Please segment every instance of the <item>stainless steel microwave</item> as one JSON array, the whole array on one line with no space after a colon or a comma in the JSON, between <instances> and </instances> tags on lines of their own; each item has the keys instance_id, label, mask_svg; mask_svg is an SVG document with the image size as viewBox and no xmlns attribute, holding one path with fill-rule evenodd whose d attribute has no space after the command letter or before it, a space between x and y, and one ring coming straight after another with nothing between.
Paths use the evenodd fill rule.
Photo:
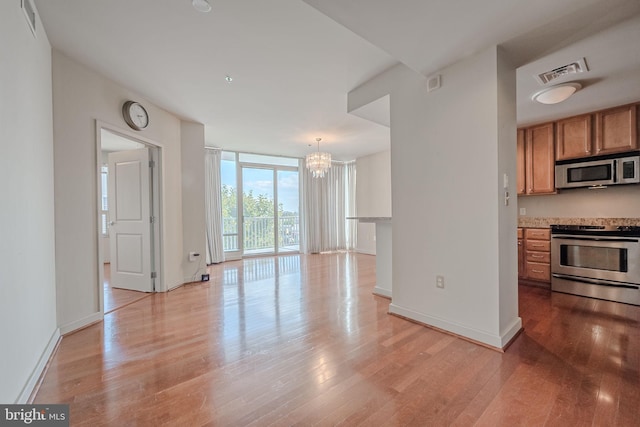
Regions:
<instances>
[{"instance_id":1,"label":"stainless steel microwave","mask_svg":"<svg viewBox=\"0 0 640 427\"><path fill-rule=\"evenodd\" d=\"M599 187L603 187L611 185L640 183L640 154L636 153L626 153L619 155L602 156L583 159L556 161L555 171L556 188Z\"/></svg>"}]
</instances>

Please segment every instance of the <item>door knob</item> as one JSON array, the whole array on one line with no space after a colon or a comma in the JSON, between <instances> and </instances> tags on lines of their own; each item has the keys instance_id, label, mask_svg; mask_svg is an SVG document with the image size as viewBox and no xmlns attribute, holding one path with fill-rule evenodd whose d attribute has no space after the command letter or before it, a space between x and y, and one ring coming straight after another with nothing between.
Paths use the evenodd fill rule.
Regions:
<instances>
[{"instance_id":1,"label":"door knob","mask_svg":"<svg viewBox=\"0 0 640 427\"><path fill-rule=\"evenodd\" d=\"M115 221L110 221L109 224L109 226L111 226L115 225Z\"/></svg>"}]
</instances>

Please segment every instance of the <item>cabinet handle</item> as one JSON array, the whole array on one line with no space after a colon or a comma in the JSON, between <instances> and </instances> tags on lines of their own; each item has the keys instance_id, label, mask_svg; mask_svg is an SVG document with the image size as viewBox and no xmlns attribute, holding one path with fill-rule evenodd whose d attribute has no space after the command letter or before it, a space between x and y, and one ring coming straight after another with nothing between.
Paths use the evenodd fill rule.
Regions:
<instances>
[{"instance_id":1,"label":"cabinet handle","mask_svg":"<svg viewBox=\"0 0 640 427\"><path fill-rule=\"evenodd\" d=\"M531 257L534 258L543 258L543 256L539 255L532 254Z\"/></svg>"},{"instance_id":2,"label":"cabinet handle","mask_svg":"<svg viewBox=\"0 0 640 427\"><path fill-rule=\"evenodd\" d=\"M539 270L532 269L532 272L537 273L543 273L543 271Z\"/></svg>"}]
</instances>

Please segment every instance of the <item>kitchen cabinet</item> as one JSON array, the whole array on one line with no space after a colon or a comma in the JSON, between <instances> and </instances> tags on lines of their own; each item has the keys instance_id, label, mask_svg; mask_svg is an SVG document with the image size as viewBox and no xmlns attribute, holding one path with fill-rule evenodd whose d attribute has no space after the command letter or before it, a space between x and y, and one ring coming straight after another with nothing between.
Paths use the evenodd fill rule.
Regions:
<instances>
[{"instance_id":1,"label":"kitchen cabinet","mask_svg":"<svg viewBox=\"0 0 640 427\"><path fill-rule=\"evenodd\" d=\"M638 149L637 130L637 105L634 104L601 111L596 113L596 155L602 155L629 151Z\"/></svg>"},{"instance_id":2,"label":"kitchen cabinet","mask_svg":"<svg viewBox=\"0 0 640 427\"><path fill-rule=\"evenodd\" d=\"M517 134L517 194L526 194L526 176L525 172L526 166L526 146L525 148L526 130L524 129L518 129Z\"/></svg>"},{"instance_id":3,"label":"kitchen cabinet","mask_svg":"<svg viewBox=\"0 0 640 427\"><path fill-rule=\"evenodd\" d=\"M517 153L517 186L518 194L555 194L555 148L554 123L548 123L529 128L518 130Z\"/></svg>"},{"instance_id":4,"label":"kitchen cabinet","mask_svg":"<svg viewBox=\"0 0 640 427\"><path fill-rule=\"evenodd\" d=\"M591 156L593 152L592 123L592 114L588 114L556 121L556 160L564 160Z\"/></svg>"},{"instance_id":5,"label":"kitchen cabinet","mask_svg":"<svg viewBox=\"0 0 640 427\"><path fill-rule=\"evenodd\" d=\"M518 278L523 280L526 276L525 271L526 265L525 260L524 237L523 229L519 227L517 231L518 257Z\"/></svg>"},{"instance_id":6,"label":"kitchen cabinet","mask_svg":"<svg viewBox=\"0 0 640 427\"><path fill-rule=\"evenodd\" d=\"M520 248L520 238L518 239L519 243L519 278L524 280L547 284L551 282L550 259L550 230L538 228L525 228L522 240L525 254L521 255Z\"/></svg>"}]
</instances>

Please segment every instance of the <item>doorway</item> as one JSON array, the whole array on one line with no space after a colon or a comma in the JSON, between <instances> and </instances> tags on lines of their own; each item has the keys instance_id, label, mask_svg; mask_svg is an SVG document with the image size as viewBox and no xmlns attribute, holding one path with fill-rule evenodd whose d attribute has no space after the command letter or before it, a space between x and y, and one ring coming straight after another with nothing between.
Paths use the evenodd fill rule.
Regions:
<instances>
[{"instance_id":1,"label":"doorway","mask_svg":"<svg viewBox=\"0 0 640 427\"><path fill-rule=\"evenodd\" d=\"M160 249L159 228L160 221L159 184L160 148L153 143L103 125L99 127L99 207L99 256L100 274L99 281L102 312L106 314L147 296L160 285L160 278L156 266L156 260L160 259Z\"/></svg>"},{"instance_id":2,"label":"doorway","mask_svg":"<svg viewBox=\"0 0 640 427\"><path fill-rule=\"evenodd\" d=\"M222 152L221 158L221 188L223 231L223 247L226 260L240 259L245 256L269 255L300 252L300 208L299 159L286 157L238 152Z\"/></svg>"},{"instance_id":3,"label":"doorway","mask_svg":"<svg viewBox=\"0 0 640 427\"><path fill-rule=\"evenodd\" d=\"M280 166L241 164L241 183L242 247L244 256L299 252L299 174L297 169Z\"/></svg>"}]
</instances>

